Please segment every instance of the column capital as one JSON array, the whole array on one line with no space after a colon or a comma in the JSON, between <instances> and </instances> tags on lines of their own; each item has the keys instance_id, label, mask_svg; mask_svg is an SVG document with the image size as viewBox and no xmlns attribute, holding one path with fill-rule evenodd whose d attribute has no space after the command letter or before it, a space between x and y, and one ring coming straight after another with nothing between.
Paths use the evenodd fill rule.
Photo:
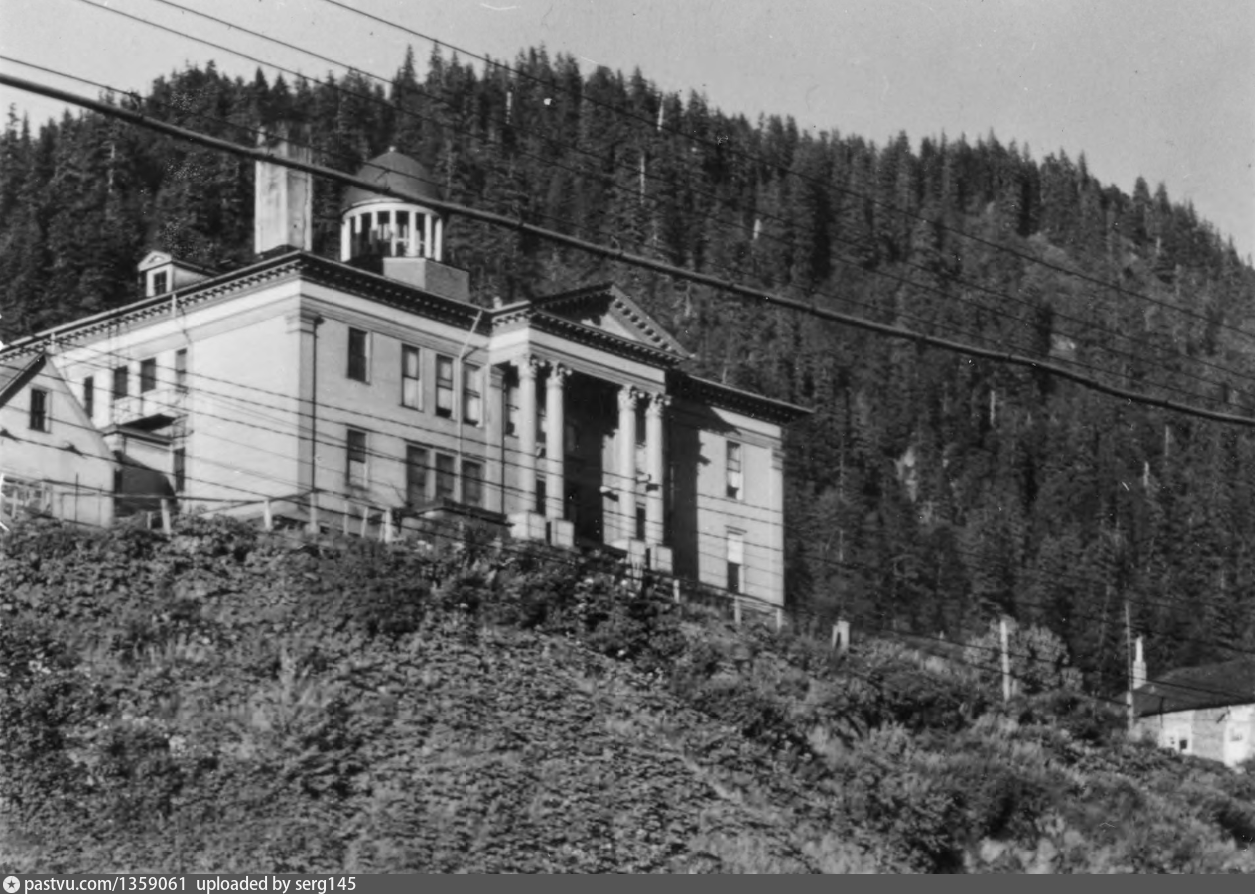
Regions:
<instances>
[{"instance_id":1,"label":"column capital","mask_svg":"<svg viewBox=\"0 0 1255 894\"><path fill-rule=\"evenodd\" d=\"M620 387L618 393L618 402L620 410L634 410L640 399L644 396L643 393L633 386L625 384Z\"/></svg>"},{"instance_id":2,"label":"column capital","mask_svg":"<svg viewBox=\"0 0 1255 894\"><path fill-rule=\"evenodd\" d=\"M551 361L548 365L549 374L548 377L548 383L549 387L560 387L570 375L572 371L569 367L555 361Z\"/></svg>"},{"instance_id":3,"label":"column capital","mask_svg":"<svg viewBox=\"0 0 1255 894\"><path fill-rule=\"evenodd\" d=\"M649 393L647 396L649 400L647 407L647 412L653 414L659 414L672 404L672 400L671 396L665 393Z\"/></svg>"},{"instance_id":4,"label":"column capital","mask_svg":"<svg viewBox=\"0 0 1255 894\"><path fill-rule=\"evenodd\" d=\"M532 354L525 354L515 359L514 363L518 370L520 378L535 378L538 373L544 364L544 361Z\"/></svg>"}]
</instances>

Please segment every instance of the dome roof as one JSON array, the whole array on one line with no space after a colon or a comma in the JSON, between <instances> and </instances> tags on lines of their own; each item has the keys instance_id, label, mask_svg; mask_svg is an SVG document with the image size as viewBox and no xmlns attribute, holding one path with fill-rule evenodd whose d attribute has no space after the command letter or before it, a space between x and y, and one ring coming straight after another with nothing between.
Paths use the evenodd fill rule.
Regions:
<instances>
[{"instance_id":1,"label":"dome roof","mask_svg":"<svg viewBox=\"0 0 1255 894\"><path fill-rule=\"evenodd\" d=\"M441 199L441 193L429 170L419 162L394 150L390 150L364 164L355 176L359 179L377 183L386 188L407 192L420 198ZM366 201L401 201L395 198L352 186L346 190L342 204L342 211Z\"/></svg>"}]
</instances>

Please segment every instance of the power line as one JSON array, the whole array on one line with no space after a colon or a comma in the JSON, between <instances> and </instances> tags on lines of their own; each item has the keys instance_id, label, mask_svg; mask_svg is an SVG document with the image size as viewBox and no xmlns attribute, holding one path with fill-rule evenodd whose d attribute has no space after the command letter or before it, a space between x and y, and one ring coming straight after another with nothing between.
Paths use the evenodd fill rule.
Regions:
<instances>
[{"instance_id":1,"label":"power line","mask_svg":"<svg viewBox=\"0 0 1255 894\"><path fill-rule=\"evenodd\" d=\"M187 131L168 125L162 125L157 129L168 128L168 132L174 133L179 136L203 141L207 139L212 140L212 138L206 138L201 135L187 136L193 134L193 132ZM133 121L137 119L141 121L145 120L144 116L111 107L106 107L106 114L113 114L119 117L125 118L130 117ZM267 160L274 160L266 153L246 150L233 144L225 144L231 147L231 151L257 158L264 158ZM608 250L603 247L598 247L601 252L609 254L616 257L622 257L624 253L613 250ZM773 300L774 296L767 295L766 293L759 293L753 290L747 290L740 286L738 290L751 292L756 295L761 295L768 300ZM22 82L18 79L11 79L6 76L2 80L16 86L21 86L26 82ZM460 213L470 211L460 206L455 206L450 203L441 203L452 209L457 208ZM68 94L61 94L60 91L53 91L51 95L58 98L65 98L69 96ZM493 219L499 219L500 215L493 215L483 212L476 212L476 214L483 215L487 214ZM48 95L45 91L51 90L51 88L38 88L34 92L43 92ZM352 182L354 178L349 178L339 175L340 179L345 181ZM312 172L319 173L321 172L312 166L307 166ZM692 275L686 271L682 271L676 268L676 272L686 275ZM288 163L288 166L300 169L301 165ZM373 188L373 184L363 183L368 188ZM149 122L152 126L156 126L158 122ZM403 194L397 194L403 198L409 198ZM78 97L73 99L68 101L78 101ZM287 160L281 160L279 163L283 164ZM906 337L915 337L913 334ZM926 340L928 337L920 337ZM1248 422L1248 420L1240 420L1244 422ZM509 220L504 223L510 224ZM894 334L898 334L895 330ZM335 174L338 172L331 172Z\"/></svg>"},{"instance_id":2,"label":"power line","mask_svg":"<svg viewBox=\"0 0 1255 894\"><path fill-rule=\"evenodd\" d=\"M80 0L88 5L95 6L158 29L287 73L299 78L328 87L336 92L347 94L384 107L391 111L428 121L428 117L411 110L397 108L377 97L346 89L338 85L327 84L288 68L149 20L86 0ZM1232 369L1202 358L1189 358L1167 347L1145 342L1106 326L1086 322L1070 314L1058 313L1057 318L1073 321L1091 329L1096 328L1114 337L1127 339L1131 344L1147 346L1166 357L1177 358L1235 376L1255 381L1255 375ZM312 56L385 83L390 83L387 79L334 59L231 23L219 18L164 0L154 0L164 4L280 45ZM1001 309L981 304L938 287L920 283L877 269L869 271L878 277L889 278L899 284L937 294L944 298L962 303L1023 325L1024 321ZM964 285L986 294L1031 308L1035 307L1032 303L988 287L980 283L954 276L953 283ZM1194 398L1211 399L1204 395L1162 382L1158 387ZM950 325L941 324L941 329L987 341L991 340L989 336L962 330ZM543 158L532 153L522 153L541 162L579 175L581 172L566 167L549 158ZM1107 351L1135 363L1141 359L1131 352L1107 347ZM579 225L544 212L536 211L540 215L559 223L568 225L573 232L580 229ZM723 226L746 227L724 220L706 212L697 212L703 217ZM1102 372L1097 366L1073 359L1069 361L1075 366L1095 372ZM1177 374L1208 384L1216 384L1194 373L1178 370ZM863 268L857 261L834 256L833 260L846 266ZM936 321L925 321L911 314L899 313L899 318L916 319L936 327ZM792 248L790 241L768 233L764 236ZM907 266L929 273L923 265L907 260L902 262ZM833 235L833 240L854 246L857 241ZM485 142L485 138L457 128L452 128ZM656 205L664 201L655 196L648 196L650 202ZM621 184L611 183L611 189L626 190ZM784 221L783 216L767 214L768 217ZM598 158L594 153L572 147L577 150ZM447 104L447 99L431 97ZM644 247L646 243L637 241L637 246ZM837 298L825 293L815 293L832 298ZM1238 394L1250 393L1235 388ZM428 96L432 96L428 91L420 91ZM866 302L856 302L863 306L868 306ZM611 235L616 242L619 236ZM453 126L443 122L441 126ZM713 199L718 200L717 196L709 195Z\"/></svg>"},{"instance_id":3,"label":"power line","mask_svg":"<svg viewBox=\"0 0 1255 894\"><path fill-rule=\"evenodd\" d=\"M1025 261L1090 283L1123 295L1139 299L1250 338L1255 337L1255 333L1222 323L1216 324L1205 315L1169 303L1067 267L1048 261L955 227L946 225L861 192L806 176L767 159L736 148L730 144L715 143L695 133L685 132L671 125L662 125L620 107L588 97L580 97L586 101L598 105L648 128L665 130L673 135L718 151L726 151L757 164L773 167L786 175L792 175L825 189L832 189L925 223ZM535 76L387 19L350 6L338 0L324 0L329 4L425 40L437 47L445 47L523 78L566 92L561 85L547 83Z\"/></svg>"},{"instance_id":4,"label":"power line","mask_svg":"<svg viewBox=\"0 0 1255 894\"><path fill-rule=\"evenodd\" d=\"M242 146L162 122L138 112L117 107L9 75L0 75L0 83L77 105L163 133L255 160L284 166L411 202L419 202L447 214L455 214L521 232L627 264L722 290L729 293L875 333L1052 374L1110 396L1203 419L1255 428L1255 418L1215 412L1113 386L1052 363L1004 351L977 347L824 308L743 285L709 274L696 272L530 224L505 215L431 197L418 197L325 167L278 157L272 152Z\"/></svg>"}]
</instances>

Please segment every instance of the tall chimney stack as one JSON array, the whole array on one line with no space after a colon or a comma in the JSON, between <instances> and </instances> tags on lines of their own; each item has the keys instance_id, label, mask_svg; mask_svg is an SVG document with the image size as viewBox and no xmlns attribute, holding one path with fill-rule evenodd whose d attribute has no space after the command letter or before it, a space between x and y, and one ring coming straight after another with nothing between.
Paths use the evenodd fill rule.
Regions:
<instances>
[{"instance_id":1,"label":"tall chimney stack","mask_svg":"<svg viewBox=\"0 0 1255 894\"><path fill-rule=\"evenodd\" d=\"M258 160L255 175L255 253L259 255L293 249L312 250L312 213L313 183L309 173ZM268 149L277 157L310 163L312 156L309 148L291 144L289 128L281 128L276 138L259 137L259 148Z\"/></svg>"}]
</instances>

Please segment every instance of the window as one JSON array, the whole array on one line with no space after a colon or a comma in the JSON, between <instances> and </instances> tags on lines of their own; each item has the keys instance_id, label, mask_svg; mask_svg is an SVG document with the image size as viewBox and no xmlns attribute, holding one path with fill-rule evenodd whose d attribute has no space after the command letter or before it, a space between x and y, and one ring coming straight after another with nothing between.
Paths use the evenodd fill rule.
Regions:
<instances>
[{"instance_id":1,"label":"window","mask_svg":"<svg viewBox=\"0 0 1255 894\"><path fill-rule=\"evenodd\" d=\"M420 362L421 356L418 348L409 346L402 346L402 406L419 410L422 409Z\"/></svg>"},{"instance_id":2,"label":"window","mask_svg":"<svg viewBox=\"0 0 1255 894\"><path fill-rule=\"evenodd\" d=\"M741 445L735 442L727 441L726 462L727 475L726 488L726 496L731 499L740 500L742 492L742 478Z\"/></svg>"},{"instance_id":3,"label":"window","mask_svg":"<svg viewBox=\"0 0 1255 894\"><path fill-rule=\"evenodd\" d=\"M482 398L480 382L481 367L471 364L463 364L463 420L469 425L478 425L482 419Z\"/></svg>"},{"instance_id":4,"label":"window","mask_svg":"<svg viewBox=\"0 0 1255 894\"><path fill-rule=\"evenodd\" d=\"M176 493L183 493L185 489L186 477L186 452L185 448L178 448L174 450L173 459L174 489Z\"/></svg>"},{"instance_id":5,"label":"window","mask_svg":"<svg viewBox=\"0 0 1255 894\"><path fill-rule=\"evenodd\" d=\"M121 366L113 369L112 398L116 400L126 397L128 392L128 379L129 371L126 366Z\"/></svg>"},{"instance_id":6,"label":"window","mask_svg":"<svg viewBox=\"0 0 1255 894\"><path fill-rule=\"evenodd\" d=\"M463 502L474 507L483 507L483 465L479 462L463 461Z\"/></svg>"},{"instance_id":7,"label":"window","mask_svg":"<svg viewBox=\"0 0 1255 894\"><path fill-rule=\"evenodd\" d=\"M505 392L505 435L518 435L519 409L519 386L516 380L506 383Z\"/></svg>"},{"instance_id":8,"label":"window","mask_svg":"<svg viewBox=\"0 0 1255 894\"><path fill-rule=\"evenodd\" d=\"M175 357L175 386L177 391L182 393L187 391L187 348L176 350Z\"/></svg>"},{"instance_id":9,"label":"window","mask_svg":"<svg viewBox=\"0 0 1255 894\"><path fill-rule=\"evenodd\" d=\"M741 593L744 584L743 573L743 532L729 530L727 534L727 590L732 593Z\"/></svg>"},{"instance_id":10,"label":"window","mask_svg":"<svg viewBox=\"0 0 1255 894\"><path fill-rule=\"evenodd\" d=\"M424 448L412 445L407 445L406 460L406 503L412 507L424 504L427 500L428 451Z\"/></svg>"},{"instance_id":11,"label":"window","mask_svg":"<svg viewBox=\"0 0 1255 894\"><path fill-rule=\"evenodd\" d=\"M153 288L152 295L158 295L163 294L168 290L169 282L169 276L168 271L163 270L154 273L152 278Z\"/></svg>"},{"instance_id":12,"label":"window","mask_svg":"<svg viewBox=\"0 0 1255 894\"><path fill-rule=\"evenodd\" d=\"M48 408L49 410L49 391L32 387L30 394L29 426L31 430L46 432L50 430Z\"/></svg>"},{"instance_id":13,"label":"window","mask_svg":"<svg viewBox=\"0 0 1255 894\"><path fill-rule=\"evenodd\" d=\"M1178 750L1181 752L1187 752L1189 744L1187 738L1180 738L1178 741Z\"/></svg>"},{"instance_id":14,"label":"window","mask_svg":"<svg viewBox=\"0 0 1255 894\"><path fill-rule=\"evenodd\" d=\"M438 355L436 361L436 371L437 375L436 388L437 401L436 415L445 418L453 418L454 392L453 361L450 357Z\"/></svg>"},{"instance_id":15,"label":"window","mask_svg":"<svg viewBox=\"0 0 1255 894\"><path fill-rule=\"evenodd\" d=\"M350 328L348 332L348 361L347 376L351 379L363 382L368 382L368 368L369 364L368 349L368 333L362 330Z\"/></svg>"},{"instance_id":16,"label":"window","mask_svg":"<svg viewBox=\"0 0 1255 894\"><path fill-rule=\"evenodd\" d=\"M155 389L157 384L157 362L155 358L149 358L141 361L140 372L140 392L144 393Z\"/></svg>"},{"instance_id":17,"label":"window","mask_svg":"<svg viewBox=\"0 0 1255 894\"><path fill-rule=\"evenodd\" d=\"M645 541L646 516L646 506L642 503L637 503L635 511L635 539Z\"/></svg>"},{"instance_id":18,"label":"window","mask_svg":"<svg viewBox=\"0 0 1255 894\"><path fill-rule=\"evenodd\" d=\"M367 484L367 437L365 432L349 429L346 436L347 465L346 470L347 483L350 488L364 488Z\"/></svg>"},{"instance_id":19,"label":"window","mask_svg":"<svg viewBox=\"0 0 1255 894\"><path fill-rule=\"evenodd\" d=\"M436 454L436 469L435 496L437 500L454 499L455 487L455 472L454 457L444 454Z\"/></svg>"},{"instance_id":20,"label":"window","mask_svg":"<svg viewBox=\"0 0 1255 894\"><path fill-rule=\"evenodd\" d=\"M94 415L94 377L90 376L84 379L83 386L83 402L84 410L88 418L92 419Z\"/></svg>"}]
</instances>

